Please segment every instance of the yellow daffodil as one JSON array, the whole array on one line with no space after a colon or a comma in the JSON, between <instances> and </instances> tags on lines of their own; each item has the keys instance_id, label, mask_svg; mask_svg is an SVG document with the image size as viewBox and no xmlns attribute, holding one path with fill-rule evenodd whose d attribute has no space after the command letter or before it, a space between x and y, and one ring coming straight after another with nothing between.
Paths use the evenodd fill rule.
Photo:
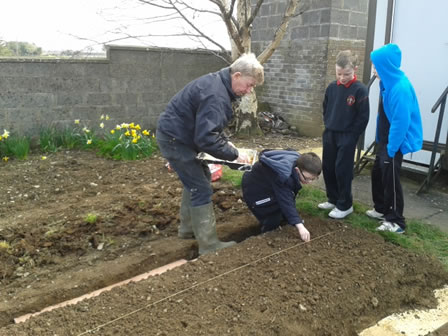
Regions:
<instances>
[{"instance_id":1,"label":"yellow daffodil","mask_svg":"<svg viewBox=\"0 0 448 336\"><path fill-rule=\"evenodd\" d=\"M105 120L109 120L110 119L109 115L106 114L105 119Z\"/></svg>"},{"instance_id":2,"label":"yellow daffodil","mask_svg":"<svg viewBox=\"0 0 448 336\"><path fill-rule=\"evenodd\" d=\"M75 119L74 122L75 124L79 124L80 122L80 120L79 119Z\"/></svg>"},{"instance_id":3,"label":"yellow daffodil","mask_svg":"<svg viewBox=\"0 0 448 336\"><path fill-rule=\"evenodd\" d=\"M150 134L147 130L143 130L142 133L144 135L149 136Z\"/></svg>"},{"instance_id":4,"label":"yellow daffodil","mask_svg":"<svg viewBox=\"0 0 448 336\"><path fill-rule=\"evenodd\" d=\"M41 158L42 160L46 160L48 158L46 156L42 156Z\"/></svg>"},{"instance_id":5,"label":"yellow daffodil","mask_svg":"<svg viewBox=\"0 0 448 336\"><path fill-rule=\"evenodd\" d=\"M8 138L10 133L5 129L4 128L4 133L2 135L3 138L6 139Z\"/></svg>"},{"instance_id":6,"label":"yellow daffodil","mask_svg":"<svg viewBox=\"0 0 448 336\"><path fill-rule=\"evenodd\" d=\"M10 158L6 156L1 159L6 162L9 160L9 159Z\"/></svg>"},{"instance_id":7,"label":"yellow daffodil","mask_svg":"<svg viewBox=\"0 0 448 336\"><path fill-rule=\"evenodd\" d=\"M138 142L138 139L137 138L133 138L132 143L134 143L134 144Z\"/></svg>"},{"instance_id":8,"label":"yellow daffodil","mask_svg":"<svg viewBox=\"0 0 448 336\"><path fill-rule=\"evenodd\" d=\"M103 113L100 117L100 120L104 120L105 117Z\"/></svg>"},{"instance_id":9,"label":"yellow daffodil","mask_svg":"<svg viewBox=\"0 0 448 336\"><path fill-rule=\"evenodd\" d=\"M115 130L113 129L109 131L111 132L109 133L114 134L115 132Z\"/></svg>"},{"instance_id":10,"label":"yellow daffodil","mask_svg":"<svg viewBox=\"0 0 448 336\"><path fill-rule=\"evenodd\" d=\"M129 128L133 129L134 127L135 129L135 126L133 122L129 124Z\"/></svg>"},{"instance_id":11,"label":"yellow daffodil","mask_svg":"<svg viewBox=\"0 0 448 336\"><path fill-rule=\"evenodd\" d=\"M100 128L104 128L104 123L100 123L99 127L100 125Z\"/></svg>"},{"instance_id":12,"label":"yellow daffodil","mask_svg":"<svg viewBox=\"0 0 448 336\"><path fill-rule=\"evenodd\" d=\"M131 135L134 137L136 137L137 133L138 132L134 129L131 130Z\"/></svg>"},{"instance_id":13,"label":"yellow daffodil","mask_svg":"<svg viewBox=\"0 0 448 336\"><path fill-rule=\"evenodd\" d=\"M120 125L116 125L115 129L118 130L122 129L121 128L121 126Z\"/></svg>"},{"instance_id":14,"label":"yellow daffodil","mask_svg":"<svg viewBox=\"0 0 448 336\"><path fill-rule=\"evenodd\" d=\"M82 130L83 132L88 133L91 131L86 127L85 126Z\"/></svg>"},{"instance_id":15,"label":"yellow daffodil","mask_svg":"<svg viewBox=\"0 0 448 336\"><path fill-rule=\"evenodd\" d=\"M2 136L0 134L0 141L2 141Z\"/></svg>"},{"instance_id":16,"label":"yellow daffodil","mask_svg":"<svg viewBox=\"0 0 448 336\"><path fill-rule=\"evenodd\" d=\"M136 130L140 130L141 128L139 124L138 123L135 127Z\"/></svg>"},{"instance_id":17,"label":"yellow daffodil","mask_svg":"<svg viewBox=\"0 0 448 336\"><path fill-rule=\"evenodd\" d=\"M127 131L124 133L126 136L130 136L131 135L129 131Z\"/></svg>"},{"instance_id":18,"label":"yellow daffodil","mask_svg":"<svg viewBox=\"0 0 448 336\"><path fill-rule=\"evenodd\" d=\"M153 133L152 138L155 138L155 135Z\"/></svg>"},{"instance_id":19,"label":"yellow daffodil","mask_svg":"<svg viewBox=\"0 0 448 336\"><path fill-rule=\"evenodd\" d=\"M121 126L121 128L128 128L129 126L130 125L126 123L122 123Z\"/></svg>"},{"instance_id":20,"label":"yellow daffodil","mask_svg":"<svg viewBox=\"0 0 448 336\"><path fill-rule=\"evenodd\" d=\"M92 140L90 139L87 140L87 145L88 145L92 144Z\"/></svg>"}]
</instances>

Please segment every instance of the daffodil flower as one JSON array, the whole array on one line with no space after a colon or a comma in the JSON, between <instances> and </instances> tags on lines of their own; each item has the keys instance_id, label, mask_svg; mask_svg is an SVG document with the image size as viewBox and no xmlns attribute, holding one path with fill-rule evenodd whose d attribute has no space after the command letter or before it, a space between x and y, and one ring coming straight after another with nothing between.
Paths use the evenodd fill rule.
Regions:
<instances>
[{"instance_id":1,"label":"daffodil flower","mask_svg":"<svg viewBox=\"0 0 448 336\"><path fill-rule=\"evenodd\" d=\"M9 160L9 159L10 158L6 156L1 159L6 162Z\"/></svg>"},{"instance_id":2,"label":"daffodil flower","mask_svg":"<svg viewBox=\"0 0 448 336\"><path fill-rule=\"evenodd\" d=\"M136 137L137 133L135 129L132 129L131 134L133 137Z\"/></svg>"},{"instance_id":3,"label":"daffodil flower","mask_svg":"<svg viewBox=\"0 0 448 336\"><path fill-rule=\"evenodd\" d=\"M87 145L88 145L92 144L92 140L90 139L87 140Z\"/></svg>"},{"instance_id":4,"label":"daffodil flower","mask_svg":"<svg viewBox=\"0 0 448 336\"><path fill-rule=\"evenodd\" d=\"M42 160L46 160L48 158L46 156L42 156L41 158Z\"/></svg>"},{"instance_id":5,"label":"daffodil flower","mask_svg":"<svg viewBox=\"0 0 448 336\"><path fill-rule=\"evenodd\" d=\"M138 123L135 127L136 130L140 130L141 128L139 124Z\"/></svg>"},{"instance_id":6,"label":"daffodil flower","mask_svg":"<svg viewBox=\"0 0 448 336\"><path fill-rule=\"evenodd\" d=\"M118 130L122 129L121 128L121 126L120 125L116 125L115 129Z\"/></svg>"},{"instance_id":7,"label":"daffodil flower","mask_svg":"<svg viewBox=\"0 0 448 336\"><path fill-rule=\"evenodd\" d=\"M87 127L84 127L82 130L83 132L88 133L90 132L89 128L88 130Z\"/></svg>"},{"instance_id":8,"label":"daffodil flower","mask_svg":"<svg viewBox=\"0 0 448 336\"><path fill-rule=\"evenodd\" d=\"M144 135L149 136L150 134L147 130L143 130L142 133Z\"/></svg>"},{"instance_id":9,"label":"daffodil flower","mask_svg":"<svg viewBox=\"0 0 448 336\"><path fill-rule=\"evenodd\" d=\"M115 130L113 129L109 131L111 132L109 133L114 134L115 132Z\"/></svg>"},{"instance_id":10,"label":"daffodil flower","mask_svg":"<svg viewBox=\"0 0 448 336\"><path fill-rule=\"evenodd\" d=\"M75 119L74 122L75 124L79 124L80 122L80 120L79 119Z\"/></svg>"},{"instance_id":11,"label":"daffodil flower","mask_svg":"<svg viewBox=\"0 0 448 336\"><path fill-rule=\"evenodd\" d=\"M110 119L109 115L106 114L105 119L105 120L109 120Z\"/></svg>"},{"instance_id":12,"label":"daffodil flower","mask_svg":"<svg viewBox=\"0 0 448 336\"><path fill-rule=\"evenodd\" d=\"M130 136L131 135L129 131L127 131L124 133L126 136Z\"/></svg>"},{"instance_id":13,"label":"daffodil flower","mask_svg":"<svg viewBox=\"0 0 448 336\"><path fill-rule=\"evenodd\" d=\"M129 128L133 129L134 127L135 129L135 126L133 122L129 124Z\"/></svg>"},{"instance_id":14,"label":"daffodil flower","mask_svg":"<svg viewBox=\"0 0 448 336\"><path fill-rule=\"evenodd\" d=\"M104 128L104 123L100 123L99 127L100 125L100 128Z\"/></svg>"},{"instance_id":15,"label":"daffodil flower","mask_svg":"<svg viewBox=\"0 0 448 336\"><path fill-rule=\"evenodd\" d=\"M0 134L0 141L2 141L2 136Z\"/></svg>"},{"instance_id":16,"label":"daffodil flower","mask_svg":"<svg viewBox=\"0 0 448 336\"><path fill-rule=\"evenodd\" d=\"M105 117L103 113L100 117L100 120L104 120Z\"/></svg>"},{"instance_id":17,"label":"daffodil flower","mask_svg":"<svg viewBox=\"0 0 448 336\"><path fill-rule=\"evenodd\" d=\"M130 125L126 123L122 123L121 126L121 128L128 128L129 126Z\"/></svg>"},{"instance_id":18,"label":"daffodil flower","mask_svg":"<svg viewBox=\"0 0 448 336\"><path fill-rule=\"evenodd\" d=\"M137 138L133 138L132 143L134 143L134 144L138 142L138 139Z\"/></svg>"},{"instance_id":19,"label":"daffodil flower","mask_svg":"<svg viewBox=\"0 0 448 336\"><path fill-rule=\"evenodd\" d=\"M10 133L5 129L4 128L4 133L2 135L3 138L6 139L8 138Z\"/></svg>"}]
</instances>

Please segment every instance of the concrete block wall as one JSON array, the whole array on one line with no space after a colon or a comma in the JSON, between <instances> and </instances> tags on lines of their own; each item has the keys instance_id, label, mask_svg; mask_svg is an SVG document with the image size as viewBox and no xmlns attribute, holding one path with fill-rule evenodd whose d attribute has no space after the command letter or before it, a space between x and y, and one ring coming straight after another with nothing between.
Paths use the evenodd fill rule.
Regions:
<instances>
[{"instance_id":1,"label":"concrete block wall","mask_svg":"<svg viewBox=\"0 0 448 336\"><path fill-rule=\"evenodd\" d=\"M99 125L99 119L102 114L108 114L111 118L105 126L111 128L115 125L125 122L135 122L154 131L158 117L172 96L190 81L204 74L218 70L227 65L222 59L203 51L181 50L157 48L142 48L110 46L105 59L69 60L48 60L30 59L22 60L0 59L0 130L6 129L19 134L35 135L40 129L59 124L72 125L75 119L81 119L81 123L93 127Z\"/></svg>"},{"instance_id":2,"label":"concrete block wall","mask_svg":"<svg viewBox=\"0 0 448 336\"><path fill-rule=\"evenodd\" d=\"M280 46L265 65L266 77L265 84L256 91L261 106L269 106L271 111L279 114L298 130L299 134L310 136L320 136L323 130L322 115L322 101L326 86L335 78L335 57L340 50L351 49L358 54L360 61L364 60L365 40L367 31L368 5L368 0L301 0L299 6L304 10L303 14L292 19L289 25L287 33ZM261 52L273 38L275 31L285 11L287 0L265 0L255 21L252 36L253 51L257 54ZM362 63L357 73L362 77Z\"/></svg>"}]
</instances>

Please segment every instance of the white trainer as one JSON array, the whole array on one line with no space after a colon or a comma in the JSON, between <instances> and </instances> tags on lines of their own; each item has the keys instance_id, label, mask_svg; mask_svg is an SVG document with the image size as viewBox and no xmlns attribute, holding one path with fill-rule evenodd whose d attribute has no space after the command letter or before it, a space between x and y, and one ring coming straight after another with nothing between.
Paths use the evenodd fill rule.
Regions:
<instances>
[{"instance_id":1,"label":"white trainer","mask_svg":"<svg viewBox=\"0 0 448 336\"><path fill-rule=\"evenodd\" d=\"M371 209L366 211L366 215L371 218L376 219L383 220L384 218L384 214L382 213L377 212L375 209Z\"/></svg>"},{"instance_id":2,"label":"white trainer","mask_svg":"<svg viewBox=\"0 0 448 336\"><path fill-rule=\"evenodd\" d=\"M405 231L405 230L401 228L398 224L390 222L385 221L375 230L380 231L386 231L395 233L399 234L403 234Z\"/></svg>"},{"instance_id":3,"label":"white trainer","mask_svg":"<svg viewBox=\"0 0 448 336\"><path fill-rule=\"evenodd\" d=\"M335 204L333 204L327 201L328 202L319 203L318 206L319 209L328 210L333 209L335 208Z\"/></svg>"},{"instance_id":4,"label":"white trainer","mask_svg":"<svg viewBox=\"0 0 448 336\"><path fill-rule=\"evenodd\" d=\"M342 219L349 215L349 214L353 213L353 207L350 207L350 208L344 211L337 209L339 208L335 208L329 213L329 217L336 219Z\"/></svg>"}]
</instances>

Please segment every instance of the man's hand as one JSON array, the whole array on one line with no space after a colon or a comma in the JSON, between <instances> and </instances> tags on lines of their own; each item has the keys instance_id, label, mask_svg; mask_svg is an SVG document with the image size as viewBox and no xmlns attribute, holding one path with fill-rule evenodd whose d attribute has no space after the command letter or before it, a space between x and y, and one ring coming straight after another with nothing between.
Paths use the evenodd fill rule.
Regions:
<instances>
[{"instance_id":1,"label":"man's hand","mask_svg":"<svg viewBox=\"0 0 448 336\"><path fill-rule=\"evenodd\" d=\"M311 241L310 240L310 234L308 230L305 227L303 223L300 223L295 225L299 232L301 239L305 242Z\"/></svg>"},{"instance_id":2,"label":"man's hand","mask_svg":"<svg viewBox=\"0 0 448 336\"><path fill-rule=\"evenodd\" d=\"M250 163L249 158L249 157L246 153L242 152L239 152L239 155L236 161L239 163L249 164Z\"/></svg>"}]
</instances>

